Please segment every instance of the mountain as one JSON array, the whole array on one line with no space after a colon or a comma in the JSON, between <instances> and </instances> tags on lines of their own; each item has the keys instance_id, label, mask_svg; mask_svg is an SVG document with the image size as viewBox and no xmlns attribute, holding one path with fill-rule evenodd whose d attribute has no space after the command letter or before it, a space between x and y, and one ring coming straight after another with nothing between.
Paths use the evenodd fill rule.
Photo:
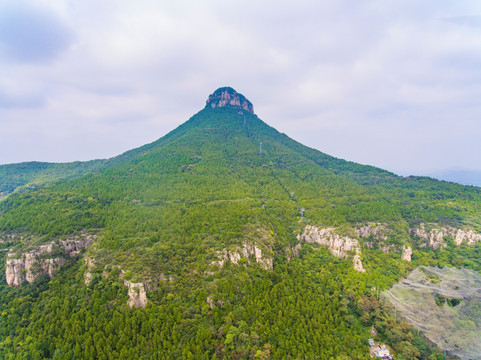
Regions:
<instances>
[{"instance_id":1,"label":"mountain","mask_svg":"<svg viewBox=\"0 0 481 360\"><path fill-rule=\"evenodd\" d=\"M418 177L400 177L384 170L338 159L307 147L278 132L257 117L251 102L228 86L209 95L205 108L161 139L110 159L86 163L49 165L36 172L18 165L0 166L0 174L15 173L15 182L8 175L0 177L5 194L0 203L0 242L5 273L0 290L0 355L6 359L14 357L66 359L79 358L240 358L333 358L368 359L369 353L367 328L376 327L379 339L390 343L397 355L405 358L426 357L438 351L427 340L391 315L389 308L378 301L378 294L419 265L462 265L480 271L481 189ZM54 166L50 176L43 170Z\"/></svg>"}]
</instances>

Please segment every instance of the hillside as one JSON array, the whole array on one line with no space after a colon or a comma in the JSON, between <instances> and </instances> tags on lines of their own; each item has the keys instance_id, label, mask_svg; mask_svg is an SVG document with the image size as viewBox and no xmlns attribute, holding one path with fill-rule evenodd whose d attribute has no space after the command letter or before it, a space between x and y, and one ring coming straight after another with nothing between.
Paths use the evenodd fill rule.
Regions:
<instances>
[{"instance_id":1,"label":"hillside","mask_svg":"<svg viewBox=\"0 0 481 360\"><path fill-rule=\"evenodd\" d=\"M93 171L104 163L102 160L92 160L94 161L83 162L61 163L29 162L16 164L0 165L0 193L4 197L16 190L21 188L26 185L34 186L42 183L79 176L86 172Z\"/></svg>"},{"instance_id":2,"label":"hillside","mask_svg":"<svg viewBox=\"0 0 481 360\"><path fill-rule=\"evenodd\" d=\"M389 341L401 357L414 358L435 353L425 339L394 318L375 298L380 289L386 289L418 265L454 264L480 270L481 190L426 178L402 178L381 169L345 161L303 146L264 123L254 113L252 103L229 87L220 89L210 96L204 109L161 139L108 160L72 165L57 164L48 177L47 167L21 175L19 164L9 166L15 177L8 190L42 179L39 185L16 191L0 202L0 222L2 258L6 271L0 296L0 354L7 359L17 354L33 358L255 358L369 358L366 328L375 325L381 338Z\"/></svg>"}]
</instances>

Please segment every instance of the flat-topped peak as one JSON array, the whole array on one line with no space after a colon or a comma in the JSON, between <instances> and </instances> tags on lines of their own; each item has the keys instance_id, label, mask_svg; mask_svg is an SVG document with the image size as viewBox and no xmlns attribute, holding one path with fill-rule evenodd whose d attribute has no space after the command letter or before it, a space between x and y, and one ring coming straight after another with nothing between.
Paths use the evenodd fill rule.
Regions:
<instances>
[{"instance_id":1,"label":"flat-topped peak","mask_svg":"<svg viewBox=\"0 0 481 360\"><path fill-rule=\"evenodd\" d=\"M247 98L230 87L224 87L217 89L214 93L210 95L206 102L206 107L213 107L211 108L220 107L233 107L240 108L249 112L254 113L253 106L251 102Z\"/></svg>"}]
</instances>

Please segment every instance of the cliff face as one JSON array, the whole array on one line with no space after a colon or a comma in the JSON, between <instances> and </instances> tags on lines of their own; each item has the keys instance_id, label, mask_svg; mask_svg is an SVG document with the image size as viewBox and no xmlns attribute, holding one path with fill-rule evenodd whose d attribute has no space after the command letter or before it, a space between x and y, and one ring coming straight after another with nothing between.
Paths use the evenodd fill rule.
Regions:
<instances>
[{"instance_id":1,"label":"cliff face","mask_svg":"<svg viewBox=\"0 0 481 360\"><path fill-rule=\"evenodd\" d=\"M336 233L334 228L318 228L307 224L302 234L298 236L298 240L313 243L317 243L320 245L328 247L333 255L340 258L347 258L349 254L348 253L352 251L356 251L360 246L358 240L342 235L342 236Z\"/></svg>"},{"instance_id":2,"label":"cliff face","mask_svg":"<svg viewBox=\"0 0 481 360\"><path fill-rule=\"evenodd\" d=\"M388 225L377 223L369 223L366 225L362 225L356 228L355 231L360 238L367 238L371 236L376 240L387 240L389 236L393 231L386 226Z\"/></svg>"},{"instance_id":3,"label":"cliff face","mask_svg":"<svg viewBox=\"0 0 481 360\"><path fill-rule=\"evenodd\" d=\"M212 263L222 268L227 260L237 265L243 261L240 260L245 259L245 263L250 263L252 258L258 263L266 270L273 268L273 256L269 256L262 251L258 244L249 244L244 242L243 246L234 250L229 251L225 250L218 252L219 260Z\"/></svg>"},{"instance_id":4,"label":"cliff face","mask_svg":"<svg viewBox=\"0 0 481 360\"><path fill-rule=\"evenodd\" d=\"M131 307L142 308L146 306L148 301L145 288L143 283L133 283L123 279L124 285L128 287L128 292L129 300L127 304Z\"/></svg>"},{"instance_id":5,"label":"cliff face","mask_svg":"<svg viewBox=\"0 0 481 360\"><path fill-rule=\"evenodd\" d=\"M27 252L21 253L9 252L6 261L6 281L9 286L19 286L25 281L32 283L40 275L47 274L52 278L56 272L65 262L67 257L72 257L79 253L84 248L92 244L94 240L94 235L85 235L81 237L65 240L53 241L39 246Z\"/></svg>"},{"instance_id":6,"label":"cliff face","mask_svg":"<svg viewBox=\"0 0 481 360\"><path fill-rule=\"evenodd\" d=\"M363 272L365 271L362 264L360 252L360 245L357 239L351 238L347 236L337 234L334 228L318 228L307 224L302 234L298 235L298 240L313 243L318 243L319 245L328 247L333 255L340 258L347 258L351 252L355 252L353 259L353 265L356 271Z\"/></svg>"},{"instance_id":7,"label":"cliff face","mask_svg":"<svg viewBox=\"0 0 481 360\"><path fill-rule=\"evenodd\" d=\"M251 102L241 94L236 92L235 90L229 87L225 87L217 90L214 93L210 95L206 103L206 107L213 107L211 108L220 107L237 107L254 114L253 106Z\"/></svg>"},{"instance_id":8,"label":"cliff face","mask_svg":"<svg viewBox=\"0 0 481 360\"><path fill-rule=\"evenodd\" d=\"M427 246L434 249L446 246L445 237L451 237L457 246L464 243L466 243L471 246L481 241L481 234L479 234L470 229L461 229L450 226L441 226L437 224L426 224L422 223L417 227L410 229L410 235L413 237L417 237L425 242L420 246Z\"/></svg>"},{"instance_id":9,"label":"cliff face","mask_svg":"<svg viewBox=\"0 0 481 360\"><path fill-rule=\"evenodd\" d=\"M298 235L298 240L314 243L328 247L333 255L340 258L347 258L350 252L355 252L353 259L353 264L357 271L363 271L360 255L360 251L361 245L357 239L344 235L340 235L336 233L334 228L318 228L307 224L302 234ZM422 224L408 230L413 242L417 239L421 240L420 247L427 246L434 249L447 246L447 237L451 237L457 246L465 243L471 246L481 241L481 235L470 229L463 229L431 223L432 224ZM392 233L392 231L387 224L370 223L366 225L362 225L354 229L355 232L359 238L369 238L369 237L382 243L387 240ZM401 258L406 261L411 261L413 252L412 247L408 242L401 247L393 244L378 247L383 251L387 253L394 251L402 252ZM372 248L374 242L364 242L364 246Z\"/></svg>"},{"instance_id":10,"label":"cliff face","mask_svg":"<svg viewBox=\"0 0 481 360\"><path fill-rule=\"evenodd\" d=\"M410 262L412 258L412 249L409 245L409 247L403 246L403 248L401 258L406 261L408 261Z\"/></svg>"}]
</instances>

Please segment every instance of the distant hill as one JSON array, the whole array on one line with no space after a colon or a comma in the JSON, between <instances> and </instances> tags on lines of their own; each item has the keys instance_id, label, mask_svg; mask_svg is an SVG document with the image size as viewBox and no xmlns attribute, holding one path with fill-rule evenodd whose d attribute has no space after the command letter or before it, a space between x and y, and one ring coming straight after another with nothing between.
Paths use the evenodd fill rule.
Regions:
<instances>
[{"instance_id":1,"label":"distant hill","mask_svg":"<svg viewBox=\"0 0 481 360\"><path fill-rule=\"evenodd\" d=\"M0 193L5 196L17 189L28 184L36 185L47 182L79 176L86 172L93 171L104 163L104 160L95 160L91 161L83 162L59 163L33 162L27 162L15 164L0 165Z\"/></svg>"}]
</instances>

